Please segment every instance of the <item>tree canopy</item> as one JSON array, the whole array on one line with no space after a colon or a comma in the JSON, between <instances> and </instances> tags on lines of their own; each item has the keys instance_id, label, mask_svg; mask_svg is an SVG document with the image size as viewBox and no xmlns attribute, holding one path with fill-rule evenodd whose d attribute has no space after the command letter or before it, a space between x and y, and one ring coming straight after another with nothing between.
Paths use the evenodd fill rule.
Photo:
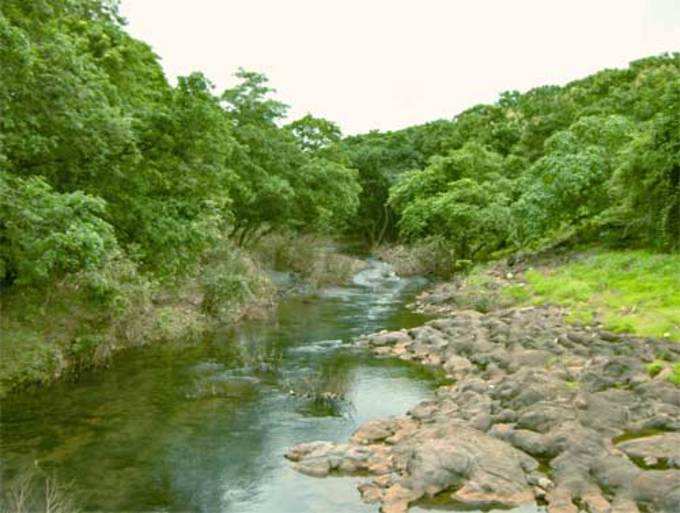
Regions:
<instances>
[{"instance_id":1,"label":"tree canopy","mask_svg":"<svg viewBox=\"0 0 680 513\"><path fill-rule=\"evenodd\" d=\"M333 122L310 115L288 123L288 107L276 98L266 76L254 71L239 69L235 86L219 93L199 71L169 83L151 47L127 34L114 0L4 0L0 8L0 275L2 285L33 284L104 265L114 255L126 257L142 272L163 280L190 272L216 241L228 238L245 246L270 231L321 232L364 239L372 243L401 240L411 242L435 236L447 242L459 259L486 258L501 250L519 249L569 237L670 250L680 250L680 54L666 54L635 61L627 69L605 70L561 87L547 85L524 92L504 91L493 105L476 105L457 116L393 132L373 132L345 137Z\"/></svg>"},{"instance_id":2,"label":"tree canopy","mask_svg":"<svg viewBox=\"0 0 680 513\"><path fill-rule=\"evenodd\" d=\"M101 0L39 1L6 0L0 7L0 171L1 175L0 278L5 284L29 283L103 263L107 252L123 252L143 270L163 280L190 272L205 251L219 239L231 235L237 243L245 243L275 229L340 232L357 210L360 191L357 175L345 158L331 148L341 140L339 129L329 121L308 116L283 128L287 106L272 97L273 91L264 75L243 69L237 72L238 85L218 94L208 79L198 72L169 83L149 46L127 35L115 2Z\"/></svg>"},{"instance_id":3,"label":"tree canopy","mask_svg":"<svg viewBox=\"0 0 680 513\"><path fill-rule=\"evenodd\" d=\"M388 226L385 236L412 242L434 236L444 238L456 252L458 259L486 258L501 250L516 250L563 240L609 242L619 245L644 246L668 251L680 248L680 169L678 156L680 108L680 53L644 58L621 70L605 70L563 86L542 86L524 93L513 91L502 93L495 104L474 106L456 117L398 131L354 136L343 140L352 167L357 168L363 188L356 229L375 241L375 224Z\"/></svg>"}]
</instances>

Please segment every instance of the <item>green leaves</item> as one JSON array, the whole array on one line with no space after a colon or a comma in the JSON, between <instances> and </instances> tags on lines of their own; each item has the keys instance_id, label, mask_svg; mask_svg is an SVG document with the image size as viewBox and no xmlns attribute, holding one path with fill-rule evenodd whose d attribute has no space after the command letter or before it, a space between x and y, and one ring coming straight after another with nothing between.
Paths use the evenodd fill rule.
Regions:
<instances>
[{"instance_id":1,"label":"green leaves","mask_svg":"<svg viewBox=\"0 0 680 513\"><path fill-rule=\"evenodd\" d=\"M509 219L509 181L502 177L503 167L502 157L478 144L471 142L443 157L433 157L428 167L421 171L412 171L404 174L390 190L390 203L401 216L398 226L402 236L410 240L434 235L444 237L454 246L456 259L467 259L493 249L501 243L505 236Z\"/></svg>"},{"instance_id":2,"label":"green leaves","mask_svg":"<svg viewBox=\"0 0 680 513\"><path fill-rule=\"evenodd\" d=\"M337 147L340 137L340 129L328 120L307 116L280 129L274 122L286 114L286 106L268 97L274 91L266 85L267 81L263 75L242 70L236 75L242 82L222 95L229 116L233 121L233 134L238 143L233 164L238 179L232 192L235 221L234 237L241 243L247 243L267 231L290 228L305 231L337 232L344 228L346 221L356 211L360 189L356 173L346 167L346 159Z\"/></svg>"},{"instance_id":3,"label":"green leaves","mask_svg":"<svg viewBox=\"0 0 680 513\"><path fill-rule=\"evenodd\" d=\"M105 201L79 192L61 194L56 192L41 178L19 179L2 172L0 179L0 240L1 280L23 284L40 284L76 271L98 269L118 250L112 226L102 219L105 213Z\"/></svg>"},{"instance_id":4,"label":"green leaves","mask_svg":"<svg viewBox=\"0 0 680 513\"><path fill-rule=\"evenodd\" d=\"M302 150L307 152L318 153L322 151L327 151L340 142L341 138L341 132L339 127L335 124L322 118L316 118L308 114L304 117L289 124L286 127L294 136Z\"/></svg>"},{"instance_id":5,"label":"green leaves","mask_svg":"<svg viewBox=\"0 0 680 513\"><path fill-rule=\"evenodd\" d=\"M398 222L400 236L410 241L435 236L446 238L462 258L481 257L507 247L519 248L549 242L570 234L583 240L605 240L626 244L644 244L667 249L680 249L680 60L680 55L672 54L635 61L628 70L606 70L563 87L547 86L524 93L504 93L495 105L479 105L460 114L438 133L449 133L444 150L429 158L427 164L402 173L390 189L389 204L401 218ZM430 133L423 127L412 127L422 135Z\"/></svg>"},{"instance_id":6,"label":"green leaves","mask_svg":"<svg viewBox=\"0 0 680 513\"><path fill-rule=\"evenodd\" d=\"M674 80L665 85L664 91L657 100L660 107L659 112L645 125L644 129L625 150L624 156L616 173L613 183L621 198L621 205L613 214L619 221L625 223L630 234L650 245L671 250L680 250L680 72Z\"/></svg>"},{"instance_id":7,"label":"green leaves","mask_svg":"<svg viewBox=\"0 0 680 513\"><path fill-rule=\"evenodd\" d=\"M268 80L266 76L260 73L245 70L241 68L235 75L240 82L234 87L223 92L222 97L226 107L238 125L257 125L270 126L287 115L288 106L268 97L274 90L267 85Z\"/></svg>"}]
</instances>

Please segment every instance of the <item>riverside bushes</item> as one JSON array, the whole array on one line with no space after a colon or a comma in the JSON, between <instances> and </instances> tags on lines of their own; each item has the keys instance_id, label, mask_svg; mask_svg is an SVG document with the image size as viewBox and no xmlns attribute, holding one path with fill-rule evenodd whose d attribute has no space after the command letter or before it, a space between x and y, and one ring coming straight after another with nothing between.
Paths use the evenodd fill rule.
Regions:
<instances>
[{"instance_id":1,"label":"riverside bushes","mask_svg":"<svg viewBox=\"0 0 680 513\"><path fill-rule=\"evenodd\" d=\"M257 257L270 268L279 271L291 271L298 275L305 283L314 289L325 286L344 284L365 265L361 260L340 253L331 239L315 234L308 234L302 235L286 232L273 234L263 238L254 246L253 250Z\"/></svg>"},{"instance_id":2,"label":"riverside bushes","mask_svg":"<svg viewBox=\"0 0 680 513\"><path fill-rule=\"evenodd\" d=\"M45 383L60 377L77 378L81 371L93 366L106 364L110 356L118 349L147 343L180 341L187 343L198 341L214 322L232 322L244 317L260 317L266 314L274 304L274 287L251 255L224 242L215 246L201 261L194 272L172 282L151 280L148 274L141 273L136 264L121 254L108 260L102 268L72 274L41 287L16 284L0 296L0 304L3 314L0 318L0 395L14 388L39 383Z\"/></svg>"}]
</instances>

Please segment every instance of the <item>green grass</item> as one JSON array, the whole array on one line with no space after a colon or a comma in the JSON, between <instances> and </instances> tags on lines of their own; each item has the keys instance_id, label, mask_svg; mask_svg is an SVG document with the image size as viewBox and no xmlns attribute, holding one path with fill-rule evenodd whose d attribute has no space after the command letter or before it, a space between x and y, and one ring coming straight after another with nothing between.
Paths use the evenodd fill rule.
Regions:
<instances>
[{"instance_id":1,"label":"green grass","mask_svg":"<svg viewBox=\"0 0 680 513\"><path fill-rule=\"evenodd\" d=\"M523 287L514 285L505 288L504 295L520 301L536 304L550 303L565 306L571 310L566 320L578 323L589 324L597 320L607 329L616 332L633 333L642 336L662 337L680 341L680 255L659 254L646 251L597 251L557 267L544 267L528 271L524 275L526 283Z\"/></svg>"},{"instance_id":2,"label":"green grass","mask_svg":"<svg viewBox=\"0 0 680 513\"><path fill-rule=\"evenodd\" d=\"M676 362L678 363L673 364L671 370L672 368L672 371L668 378L669 381L674 384L678 386L680 386L680 362Z\"/></svg>"},{"instance_id":3,"label":"green grass","mask_svg":"<svg viewBox=\"0 0 680 513\"><path fill-rule=\"evenodd\" d=\"M646 365L646 370L650 377L654 377L658 375L664 368L664 362L657 360L654 361Z\"/></svg>"},{"instance_id":4,"label":"green grass","mask_svg":"<svg viewBox=\"0 0 680 513\"><path fill-rule=\"evenodd\" d=\"M680 386L680 361L673 363L666 362L662 360L656 360L646 365L646 369L649 376L653 378L657 376L667 369L671 370L666 376L667 380L677 386Z\"/></svg>"}]
</instances>

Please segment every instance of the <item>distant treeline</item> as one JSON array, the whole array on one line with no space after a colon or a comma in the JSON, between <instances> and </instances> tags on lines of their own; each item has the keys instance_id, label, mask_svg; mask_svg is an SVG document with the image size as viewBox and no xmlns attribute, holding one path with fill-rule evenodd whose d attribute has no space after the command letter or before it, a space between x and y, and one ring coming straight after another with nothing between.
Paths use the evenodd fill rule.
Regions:
<instances>
[{"instance_id":1,"label":"distant treeline","mask_svg":"<svg viewBox=\"0 0 680 513\"><path fill-rule=\"evenodd\" d=\"M623 70L605 70L562 87L545 85L523 94L514 91L503 93L494 105L478 105L449 120L442 120L390 133L373 133L347 138L342 142L351 164L359 173L362 190L359 215L353 227L375 240L385 236L410 242L429 237L443 238L460 259L482 259L500 250L510 251L563 240L587 242L601 241L624 246L645 246L662 250L680 249L680 53L640 59Z\"/></svg>"}]
</instances>

